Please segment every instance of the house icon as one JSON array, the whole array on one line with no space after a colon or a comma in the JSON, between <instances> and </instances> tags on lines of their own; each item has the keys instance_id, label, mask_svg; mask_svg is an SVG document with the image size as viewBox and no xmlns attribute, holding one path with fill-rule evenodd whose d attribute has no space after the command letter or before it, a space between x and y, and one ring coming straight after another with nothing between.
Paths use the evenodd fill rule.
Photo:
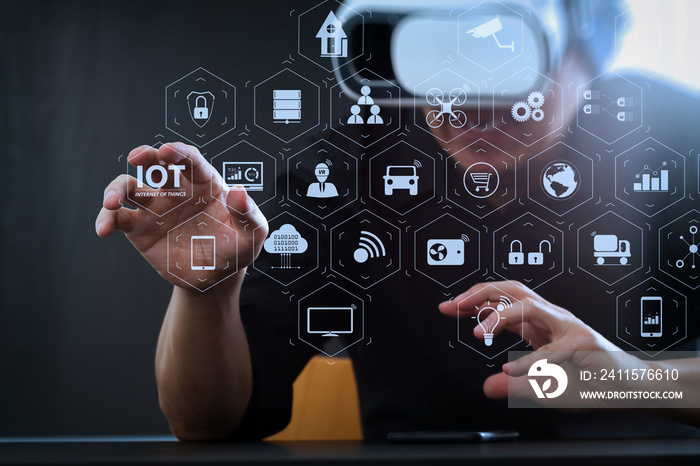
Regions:
<instances>
[{"instance_id":1,"label":"house icon","mask_svg":"<svg viewBox=\"0 0 700 466\"><path fill-rule=\"evenodd\" d=\"M331 10L326 19L315 37L321 40L321 57L347 57L347 36L342 28L342 24L336 17Z\"/></svg>"}]
</instances>

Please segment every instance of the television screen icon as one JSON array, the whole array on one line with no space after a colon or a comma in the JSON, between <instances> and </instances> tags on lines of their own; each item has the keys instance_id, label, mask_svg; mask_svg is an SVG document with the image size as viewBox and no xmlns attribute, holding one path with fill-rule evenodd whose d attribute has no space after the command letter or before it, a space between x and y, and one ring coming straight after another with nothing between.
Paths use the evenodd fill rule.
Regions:
<instances>
[{"instance_id":1,"label":"television screen icon","mask_svg":"<svg viewBox=\"0 0 700 466\"><path fill-rule=\"evenodd\" d=\"M307 334L321 334L325 337L336 337L340 334L349 334L353 332L354 328L354 317L355 306L348 307L307 307Z\"/></svg>"},{"instance_id":2,"label":"television screen icon","mask_svg":"<svg viewBox=\"0 0 700 466\"><path fill-rule=\"evenodd\" d=\"M243 186L246 190L253 191L263 191L263 162L223 162L222 173L225 183L230 187L238 185Z\"/></svg>"}]
</instances>

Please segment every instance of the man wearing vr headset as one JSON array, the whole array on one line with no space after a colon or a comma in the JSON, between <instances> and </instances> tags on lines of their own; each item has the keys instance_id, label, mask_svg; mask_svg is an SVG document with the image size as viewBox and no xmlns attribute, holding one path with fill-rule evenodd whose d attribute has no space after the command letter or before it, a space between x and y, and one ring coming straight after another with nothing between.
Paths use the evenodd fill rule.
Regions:
<instances>
[{"instance_id":1,"label":"man wearing vr headset","mask_svg":"<svg viewBox=\"0 0 700 466\"><path fill-rule=\"evenodd\" d=\"M497 282L498 288L523 304L522 318L506 312L500 330L526 333L535 351L531 356L504 366L503 371L488 367L475 356L471 361L444 343L445 328L453 333L453 318L471 317L488 300L497 300L485 283L476 283L459 296L439 304L442 288L424 290L404 274L394 274L372 293L371 311L366 312L375 336L371 345L355 345L349 350L357 376L366 439L383 439L391 431L510 428L549 435L647 433L661 425L669 432L685 432L683 424L631 412L624 421L604 413L566 414L554 411L505 410L506 374L522 375L538 357L538 350L619 351L615 345L576 316L592 311L585 289L547 290L547 300L518 282ZM288 423L292 395L291 384L315 351L285 346L287 335L294 335L298 324L295 307L271 283L253 272L245 284L243 271L205 293L181 287L181 282L170 276L164 263L167 227L157 231L137 212L122 208L128 187L123 175L106 187L103 208L96 221L97 234L105 237L120 229L161 275L175 285L158 343L157 369L160 403L176 436L187 441L230 437L242 439L262 438L283 428ZM598 75L610 54L614 32L614 17L621 11L617 1L508 1L508 11L499 10L500 28L508 24L508 12L519 12L528 18L523 34L537 56L505 65L495 74L510 75L525 65L572 90ZM268 232L266 219L244 190L228 188L196 149L177 142L157 149L137 148L128 156L131 164L175 163L185 154L194 161L191 179L194 189L209 193L211 179L219 180L211 194L226 200L228 209L216 201L198 209L238 230L238 250L223 252L242 269L257 257ZM466 133L454 124L428 125L433 139L420 134L411 135L412 142L455 154L460 165L468 166L476 157L466 146L480 138L523 160L555 144L558 132L546 135L537 115L505 106L498 96L481 97L481 106L460 106L469 125L490 120L492 106L523 120L520 129L539 141L527 147L485 124ZM465 12L479 2L432 2L428 7L417 2L387 3L384 9L374 2L374 17L396 22L396 18L409 19L396 34L407 33L409 39L392 44L393 74L406 93L420 96L430 90L410 86L431 59L428 52L445 38L440 13L458 7ZM563 128L575 123L577 99L563 93L550 98L547 118L562 119ZM453 67L477 82L487 79L485 69L457 59ZM547 87L547 79L507 95L508 102L518 95L526 98ZM683 102L684 95L661 87L659 101ZM339 12L369 8L363 1L347 2ZM698 373L692 365L678 362L676 366L686 375ZM697 424L698 417L688 412L670 415ZM492 36L497 27L486 30L473 29L475 35ZM510 218L527 211L511 204ZM472 14L490 17L494 10L472 10ZM384 109L388 105L374 92L373 101ZM477 327L475 336L483 340L485 332ZM426 118L434 108L418 109ZM452 83L442 82L447 95ZM486 220L498 225L497 215ZM411 37L411 28L422 32ZM501 39L498 47L510 45ZM431 63L442 70L442 63Z\"/></svg>"}]
</instances>

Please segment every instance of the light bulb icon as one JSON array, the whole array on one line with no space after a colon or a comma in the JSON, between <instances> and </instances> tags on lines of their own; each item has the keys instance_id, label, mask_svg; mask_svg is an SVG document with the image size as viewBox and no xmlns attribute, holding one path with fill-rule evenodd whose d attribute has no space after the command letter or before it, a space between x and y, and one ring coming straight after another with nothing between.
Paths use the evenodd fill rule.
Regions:
<instances>
[{"instance_id":1,"label":"light bulb icon","mask_svg":"<svg viewBox=\"0 0 700 466\"><path fill-rule=\"evenodd\" d=\"M505 319L500 313L507 308L512 306L512 302L507 298L502 297L496 307L492 307L490 301L486 301L486 306L482 307L477 314L476 319L483 332L484 338L484 344L487 346L491 346L493 342L494 333L501 321ZM495 319L487 319L492 314L494 314Z\"/></svg>"}]
</instances>

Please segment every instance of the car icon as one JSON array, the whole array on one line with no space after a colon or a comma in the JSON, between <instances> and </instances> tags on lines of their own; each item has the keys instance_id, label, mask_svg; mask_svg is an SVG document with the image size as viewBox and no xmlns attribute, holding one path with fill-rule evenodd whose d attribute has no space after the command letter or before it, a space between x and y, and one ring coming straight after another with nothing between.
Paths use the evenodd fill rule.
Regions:
<instances>
[{"instance_id":1,"label":"car icon","mask_svg":"<svg viewBox=\"0 0 700 466\"><path fill-rule=\"evenodd\" d=\"M387 167L386 173L383 177L384 181L384 194L387 196L391 196L395 190L402 189L408 190L410 195L415 196L418 192L418 181L419 177L416 173L416 167L412 165L403 165L399 166L395 165L391 165Z\"/></svg>"}]
</instances>

